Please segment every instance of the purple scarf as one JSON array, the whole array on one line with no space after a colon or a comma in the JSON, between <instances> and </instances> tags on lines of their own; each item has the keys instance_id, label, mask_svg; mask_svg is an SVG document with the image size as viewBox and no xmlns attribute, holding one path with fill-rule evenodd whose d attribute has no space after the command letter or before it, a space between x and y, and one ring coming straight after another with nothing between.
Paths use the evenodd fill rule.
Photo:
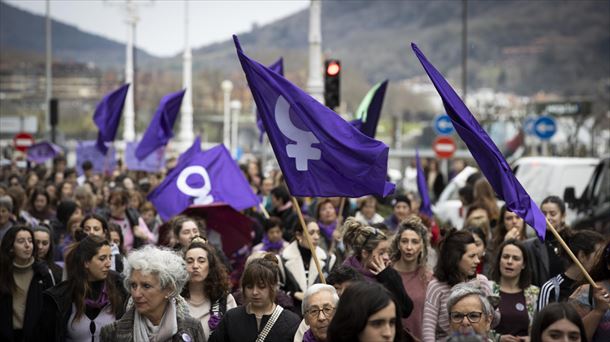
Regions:
<instances>
[{"instance_id":1,"label":"purple scarf","mask_svg":"<svg viewBox=\"0 0 610 342\"><path fill-rule=\"evenodd\" d=\"M343 265L348 266L354 269L360 273L366 280L371 281L376 281L375 275L372 273L366 268L357 260L355 256L349 256L343 263Z\"/></svg>"},{"instance_id":2,"label":"purple scarf","mask_svg":"<svg viewBox=\"0 0 610 342\"><path fill-rule=\"evenodd\" d=\"M263 244L262 250L264 251L275 250L280 251L283 247L283 240L281 240L277 242L271 242L265 234L262 240Z\"/></svg>"},{"instance_id":3,"label":"purple scarf","mask_svg":"<svg viewBox=\"0 0 610 342\"><path fill-rule=\"evenodd\" d=\"M318 224L321 230L328 241L332 241L333 239L333 233L336 228L337 224L337 220L327 225L323 224L322 222L318 221Z\"/></svg>"},{"instance_id":4,"label":"purple scarf","mask_svg":"<svg viewBox=\"0 0 610 342\"><path fill-rule=\"evenodd\" d=\"M95 301L91 299L85 299L85 303L87 307L100 309L104 307L109 303L109 299L107 291L107 286L105 281L101 291L101 292L97 299Z\"/></svg>"},{"instance_id":5,"label":"purple scarf","mask_svg":"<svg viewBox=\"0 0 610 342\"><path fill-rule=\"evenodd\" d=\"M313 334L310 328L304 333L303 338L303 342L317 342L317 340Z\"/></svg>"}]
</instances>

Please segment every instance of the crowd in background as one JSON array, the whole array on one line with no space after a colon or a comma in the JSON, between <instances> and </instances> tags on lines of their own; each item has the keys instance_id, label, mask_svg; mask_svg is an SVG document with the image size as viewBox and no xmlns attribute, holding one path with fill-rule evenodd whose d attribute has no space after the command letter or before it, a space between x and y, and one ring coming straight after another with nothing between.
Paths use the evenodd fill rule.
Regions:
<instances>
[{"instance_id":1,"label":"crowd in background","mask_svg":"<svg viewBox=\"0 0 610 342\"><path fill-rule=\"evenodd\" d=\"M232 237L209 228L203 217L178 215L164 223L145 196L161 182L164 175L119 169L105 176L94 172L91 162L84 162L81 176L58 155L48 167L42 164L20 169L13 165L3 167L0 182L0 341L412 341L610 341L610 238L591 230L572 230L566 223L566 204L557 196L548 197L538 205L597 284L591 288L581 270L551 233L541 242L523 220L500 203L488 181L479 173L472 174L459 192L464 218L463 227L451 227L419 213L422 198L408 183L415 178L406 171L405 187L389 198L297 198L304 220L303 226L278 169L265 174L255 157L242 162L242 170L265 210L255 207L241 212L252 222L251 243L233 254L226 253L222 243ZM427 161L425 171L431 200L436 200L447 183L435 160ZM449 177L455 176L466 164L456 160Z\"/></svg>"}]
</instances>

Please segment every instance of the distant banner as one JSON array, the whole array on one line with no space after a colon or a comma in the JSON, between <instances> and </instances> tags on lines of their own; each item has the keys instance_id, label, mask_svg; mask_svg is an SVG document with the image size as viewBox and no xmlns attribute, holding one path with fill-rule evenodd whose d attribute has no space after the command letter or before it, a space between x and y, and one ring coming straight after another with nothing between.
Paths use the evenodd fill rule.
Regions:
<instances>
[{"instance_id":1,"label":"distant banner","mask_svg":"<svg viewBox=\"0 0 610 342\"><path fill-rule=\"evenodd\" d=\"M124 161L125 159L125 164L128 170L140 171L153 172L159 172L163 168L165 160L165 147L163 146L159 148L147 156L141 161L135 156L135 152L138 145L138 143L134 142L129 142L126 147Z\"/></svg>"},{"instance_id":2,"label":"distant banner","mask_svg":"<svg viewBox=\"0 0 610 342\"><path fill-rule=\"evenodd\" d=\"M79 175L83 174L82 165L85 161L89 160L93 165L94 172L99 173L108 173L113 171L117 167L116 152L114 146L109 147L108 152L104 156L96 147L96 141L92 140L93 141L80 141L76 149L77 165L76 164L77 174Z\"/></svg>"}]
</instances>

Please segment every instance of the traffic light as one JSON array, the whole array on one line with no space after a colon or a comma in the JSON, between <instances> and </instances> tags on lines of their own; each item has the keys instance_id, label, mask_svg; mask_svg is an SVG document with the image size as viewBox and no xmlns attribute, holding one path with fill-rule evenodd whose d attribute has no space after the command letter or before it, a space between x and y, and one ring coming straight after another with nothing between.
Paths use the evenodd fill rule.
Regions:
<instances>
[{"instance_id":1,"label":"traffic light","mask_svg":"<svg viewBox=\"0 0 610 342\"><path fill-rule=\"evenodd\" d=\"M334 59L330 59L325 61L325 74L324 91L324 95L325 105L332 109L340 105L340 84L341 64L339 60Z\"/></svg>"}]
</instances>

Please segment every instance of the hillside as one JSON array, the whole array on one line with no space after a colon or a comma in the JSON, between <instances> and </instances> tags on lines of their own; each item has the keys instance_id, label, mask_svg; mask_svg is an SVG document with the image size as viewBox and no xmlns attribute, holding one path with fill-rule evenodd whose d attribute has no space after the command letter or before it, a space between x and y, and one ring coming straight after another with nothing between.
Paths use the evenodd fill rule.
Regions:
<instances>
[{"instance_id":1,"label":"hillside","mask_svg":"<svg viewBox=\"0 0 610 342\"><path fill-rule=\"evenodd\" d=\"M120 68L125 62L125 45L121 43L96 35L84 32L72 26L53 20L52 29L53 57L55 61L71 61L85 63L92 62L103 68L111 67ZM14 60L16 55L23 56L29 56L35 62L45 56L45 18L11 6L0 1L0 57L3 63L9 63ZM158 59L139 49L138 49L137 54L139 60L143 62L150 62Z\"/></svg>"}]
</instances>

